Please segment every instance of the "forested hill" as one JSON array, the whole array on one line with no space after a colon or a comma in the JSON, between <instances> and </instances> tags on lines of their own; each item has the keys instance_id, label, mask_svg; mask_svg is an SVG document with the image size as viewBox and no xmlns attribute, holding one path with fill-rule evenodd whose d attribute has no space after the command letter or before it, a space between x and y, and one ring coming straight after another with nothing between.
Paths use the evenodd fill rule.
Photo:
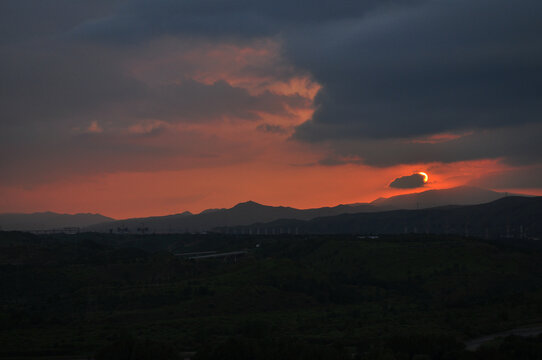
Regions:
<instances>
[{"instance_id":1,"label":"forested hill","mask_svg":"<svg viewBox=\"0 0 542 360\"><path fill-rule=\"evenodd\" d=\"M440 234L457 234L489 238L542 238L542 197L527 197L511 196L485 204L466 206L451 206L417 210L403 210L369 213L346 214L335 216L316 218L308 221L290 220L284 219L266 223L260 223L247 226L216 228L217 231L227 233L301 233L324 234L344 234L348 233L365 234L431 233Z\"/></svg>"}]
</instances>

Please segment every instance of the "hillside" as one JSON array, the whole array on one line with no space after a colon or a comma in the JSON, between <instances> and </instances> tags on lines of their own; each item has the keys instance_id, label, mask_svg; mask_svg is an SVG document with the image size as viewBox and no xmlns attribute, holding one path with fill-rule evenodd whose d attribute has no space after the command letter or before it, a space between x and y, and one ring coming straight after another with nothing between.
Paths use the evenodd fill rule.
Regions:
<instances>
[{"instance_id":1,"label":"hillside","mask_svg":"<svg viewBox=\"0 0 542 360\"><path fill-rule=\"evenodd\" d=\"M450 205L472 205L486 203L505 197L508 194L470 186L461 186L447 189L431 190L410 194L399 195L388 198L380 198L370 203L382 210L411 209L419 209Z\"/></svg>"},{"instance_id":2,"label":"hillside","mask_svg":"<svg viewBox=\"0 0 542 360\"><path fill-rule=\"evenodd\" d=\"M316 218L308 221L290 220L285 219L267 223L259 223L243 227L219 228L215 229L220 232L251 233L285 233L340 234L352 233L359 234L391 234L414 233L453 234L491 238L511 237L516 238L542 238L542 197L520 197L514 196L500 199L490 203L466 206L452 206L415 210L399 210L370 213L346 214L336 216Z\"/></svg>"}]
</instances>

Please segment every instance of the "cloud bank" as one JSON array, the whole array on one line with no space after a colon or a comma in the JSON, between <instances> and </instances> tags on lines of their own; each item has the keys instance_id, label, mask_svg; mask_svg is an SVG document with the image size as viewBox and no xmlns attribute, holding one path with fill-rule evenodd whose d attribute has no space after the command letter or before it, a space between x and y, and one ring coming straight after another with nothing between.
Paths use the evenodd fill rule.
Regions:
<instances>
[{"instance_id":1,"label":"cloud bank","mask_svg":"<svg viewBox=\"0 0 542 360\"><path fill-rule=\"evenodd\" d=\"M60 169L91 169L95 172L111 172L117 167L134 171L201 166L199 161L242 148L233 130L249 124L255 134L284 137L293 132L291 140L322 152L319 166L362 164L378 167L437 162L449 163L493 159L511 166L538 166L542 164L542 100L539 91L542 87L542 2L535 0L512 2L505 0L377 0L352 2L320 1L301 2L281 1L154 0L82 1L5 0L0 6L0 21L4 35L0 41L0 116L2 120L0 169L13 182L42 177L44 155ZM231 155L211 163L229 162L240 154ZM313 99L310 88L319 90Z\"/></svg>"}]
</instances>

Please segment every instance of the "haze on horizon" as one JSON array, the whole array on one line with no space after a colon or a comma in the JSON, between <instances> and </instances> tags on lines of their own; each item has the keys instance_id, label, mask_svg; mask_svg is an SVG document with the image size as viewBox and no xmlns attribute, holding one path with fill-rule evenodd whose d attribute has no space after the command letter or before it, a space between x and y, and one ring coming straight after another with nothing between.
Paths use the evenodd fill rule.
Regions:
<instances>
[{"instance_id":1,"label":"haze on horizon","mask_svg":"<svg viewBox=\"0 0 542 360\"><path fill-rule=\"evenodd\" d=\"M468 184L496 190L542 195L542 29L540 1L436 0L340 2L327 0L304 2L145 0L3 0L0 5L0 213L50 211L65 213L95 212L116 218L157 215L226 207L245 200L302 208L370 201L379 197ZM429 182L420 182L419 171L429 174Z\"/></svg>"}]
</instances>

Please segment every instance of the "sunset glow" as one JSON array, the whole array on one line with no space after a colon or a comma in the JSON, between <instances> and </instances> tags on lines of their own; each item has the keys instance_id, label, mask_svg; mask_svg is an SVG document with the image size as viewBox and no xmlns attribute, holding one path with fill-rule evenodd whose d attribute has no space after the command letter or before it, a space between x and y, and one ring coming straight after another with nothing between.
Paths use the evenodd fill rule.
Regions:
<instances>
[{"instance_id":1,"label":"sunset glow","mask_svg":"<svg viewBox=\"0 0 542 360\"><path fill-rule=\"evenodd\" d=\"M542 140L542 0L475 0L371 1L211 0L0 0L0 267L2 356L12 359L277 359L379 359L383 358L516 359L523 354L542 359L542 326L533 323L542 318Z\"/></svg>"},{"instance_id":2,"label":"sunset glow","mask_svg":"<svg viewBox=\"0 0 542 360\"><path fill-rule=\"evenodd\" d=\"M489 34L503 32L498 15L451 4L449 9L439 3L393 7L359 4L336 18L325 12L292 13L292 18L253 3L258 10L237 8L219 15L199 7L196 23L189 14L194 4L126 0L126 8L103 2L78 2L64 12L52 5L43 5L44 11L54 15L59 26L47 26L38 20L29 30L18 29L31 21L23 16L9 25L17 36L1 44L3 85L0 177L0 212L98 212L114 217L147 216L231 206L248 199L264 203L304 208L360 202L416 191L470 185L502 191L527 189L532 194L541 193L540 108L537 99L538 77L527 73L539 55L533 46L521 46L521 51L507 45L527 41L519 32L510 35L498 56L488 49L499 48L499 39L489 41ZM449 27L438 19L470 16L495 17L486 30L459 28L456 43L437 40L449 37ZM416 174L423 175L423 182L390 186L396 180ZM485 94L483 100L474 103L472 93ZM417 23L419 18L428 18L423 30ZM481 78L472 77L481 69L488 69ZM500 59L511 59L505 67ZM433 49L429 52L410 49Z\"/></svg>"}]
</instances>

